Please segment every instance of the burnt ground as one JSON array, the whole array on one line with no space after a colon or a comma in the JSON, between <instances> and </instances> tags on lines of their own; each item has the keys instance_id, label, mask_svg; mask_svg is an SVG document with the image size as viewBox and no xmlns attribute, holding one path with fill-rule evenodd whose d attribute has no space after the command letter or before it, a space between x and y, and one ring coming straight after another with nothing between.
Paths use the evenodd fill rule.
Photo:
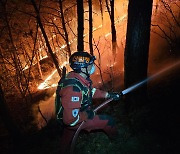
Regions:
<instances>
[{"instance_id":1,"label":"burnt ground","mask_svg":"<svg viewBox=\"0 0 180 154\"><path fill-rule=\"evenodd\" d=\"M107 136L102 132L93 132L91 133L81 132L78 138L75 149L75 153L80 154L126 154L180 154L179 140L180 120L179 98L180 94L179 86L180 88L180 70L178 66L157 79L150 82L149 89L149 102L136 112L128 114L128 116L125 112L123 99L119 102L112 102L111 105L103 109L100 113L104 113L113 116L116 120L119 132L119 134L116 140L109 140ZM13 153L19 153L36 154L40 153L55 154L59 153L60 146L59 143L61 135L62 130L56 122L52 120L53 121L49 121L48 125L39 131L32 131L26 135L19 144L14 145L6 130L4 133L5 135L1 137L1 142L0 151L2 154Z\"/></svg>"}]
</instances>

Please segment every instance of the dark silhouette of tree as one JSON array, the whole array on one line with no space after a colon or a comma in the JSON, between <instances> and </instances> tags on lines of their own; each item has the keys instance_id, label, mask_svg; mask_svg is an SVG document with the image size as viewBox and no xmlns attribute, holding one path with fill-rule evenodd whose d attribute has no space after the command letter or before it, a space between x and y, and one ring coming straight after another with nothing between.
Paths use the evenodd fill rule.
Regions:
<instances>
[{"instance_id":1,"label":"dark silhouette of tree","mask_svg":"<svg viewBox=\"0 0 180 154\"><path fill-rule=\"evenodd\" d=\"M61 71L59 67L58 59L57 57L53 52L50 44L46 33L42 23L41 20L39 10L34 0L31 0L31 2L35 10L37 17L36 15L37 21L38 23L44 38L48 49L49 54L50 54L53 61L60 77L61 77Z\"/></svg>"},{"instance_id":2,"label":"dark silhouette of tree","mask_svg":"<svg viewBox=\"0 0 180 154\"><path fill-rule=\"evenodd\" d=\"M106 0L106 5L108 12L108 13L110 17L111 22L111 26L112 40L112 50L114 57L116 53L116 44L117 46L116 37L116 30L114 20L114 0L110 0L110 6L109 8L108 1L109 0Z\"/></svg>"},{"instance_id":3,"label":"dark silhouette of tree","mask_svg":"<svg viewBox=\"0 0 180 154\"><path fill-rule=\"evenodd\" d=\"M102 22L103 20L103 4L102 0L99 0L99 3L101 15Z\"/></svg>"},{"instance_id":4,"label":"dark silhouette of tree","mask_svg":"<svg viewBox=\"0 0 180 154\"><path fill-rule=\"evenodd\" d=\"M131 0L129 1L128 10L128 16L127 31L126 38L125 55L125 59L124 64L125 68L124 76L125 88L126 88L146 78L147 78L148 56L149 49L150 35L151 16L152 12L152 4L153 0ZM128 94L126 98L127 102L127 109L136 109L143 105L146 101L147 95L147 85L146 83L143 87L139 88L135 91Z\"/></svg>"},{"instance_id":5,"label":"dark silhouette of tree","mask_svg":"<svg viewBox=\"0 0 180 154\"><path fill-rule=\"evenodd\" d=\"M68 33L66 27L66 25L64 17L63 4L62 0L59 0L59 6L61 15L62 25L64 32L65 37L64 37L67 47L68 51L67 49L68 53L69 58L71 55L71 51L69 43L69 38Z\"/></svg>"},{"instance_id":6,"label":"dark silhouette of tree","mask_svg":"<svg viewBox=\"0 0 180 154\"><path fill-rule=\"evenodd\" d=\"M9 112L8 107L7 107L5 98L4 93L0 82L0 114L5 126L9 133L12 138L14 146L16 149L16 151L18 147L17 147L21 141L23 136L23 135L20 130L15 123L12 118Z\"/></svg>"},{"instance_id":7,"label":"dark silhouette of tree","mask_svg":"<svg viewBox=\"0 0 180 154\"><path fill-rule=\"evenodd\" d=\"M27 93L27 91L30 95L29 84L30 71L26 74L23 70L23 66L21 58L21 54L18 49L18 45L17 45L19 40L20 34L15 31L19 31L14 26L14 30L12 27L13 19L12 20L13 16L17 11L14 11L10 13L8 11L8 6L7 1L0 1L0 3L2 10L2 19L4 26L4 27L1 32L4 33L4 32L7 34L2 36L5 37L7 41L7 42L5 41L4 43L8 43L8 47L7 45L6 51L3 52L3 46L6 46L7 44L4 44L1 49L1 57L5 63L3 64L8 73L6 74L11 77L7 77L6 75L5 79L10 78L12 79L9 79L15 86L18 91L16 92L20 92L22 99L24 99ZM5 61L6 57L8 59L9 63L13 69L14 70L9 71Z\"/></svg>"},{"instance_id":8,"label":"dark silhouette of tree","mask_svg":"<svg viewBox=\"0 0 180 154\"><path fill-rule=\"evenodd\" d=\"M160 0L156 3L154 15L154 19L152 19L152 29L151 31L156 34L160 37L166 40L167 43L169 48L168 52L169 51L173 54L177 55L179 51L180 38L179 35L180 21L179 14L180 6L179 6L177 1L165 0Z\"/></svg>"},{"instance_id":9,"label":"dark silhouette of tree","mask_svg":"<svg viewBox=\"0 0 180 154\"><path fill-rule=\"evenodd\" d=\"M78 24L77 31L77 51L84 51L84 36L83 38L84 30L84 9L83 0L77 0L77 26Z\"/></svg>"},{"instance_id":10,"label":"dark silhouette of tree","mask_svg":"<svg viewBox=\"0 0 180 154\"><path fill-rule=\"evenodd\" d=\"M93 44L92 43L93 33L92 28L93 30L93 25L92 12L92 0L88 0L89 8L89 42L90 54L93 55Z\"/></svg>"}]
</instances>

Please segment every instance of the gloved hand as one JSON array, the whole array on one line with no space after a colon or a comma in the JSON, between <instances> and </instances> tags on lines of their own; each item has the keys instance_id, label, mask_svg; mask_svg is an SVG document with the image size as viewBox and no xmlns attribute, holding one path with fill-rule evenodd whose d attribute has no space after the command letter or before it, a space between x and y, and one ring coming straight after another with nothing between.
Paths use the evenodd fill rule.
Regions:
<instances>
[{"instance_id":1,"label":"gloved hand","mask_svg":"<svg viewBox=\"0 0 180 154\"><path fill-rule=\"evenodd\" d=\"M93 110L89 109L87 111L86 109L87 116L88 114L88 119L93 119L94 115L95 117L95 112Z\"/></svg>"},{"instance_id":2,"label":"gloved hand","mask_svg":"<svg viewBox=\"0 0 180 154\"><path fill-rule=\"evenodd\" d=\"M120 94L117 92L109 92L107 98L110 99L111 98L116 101L119 100L120 100L121 96L121 92Z\"/></svg>"}]
</instances>

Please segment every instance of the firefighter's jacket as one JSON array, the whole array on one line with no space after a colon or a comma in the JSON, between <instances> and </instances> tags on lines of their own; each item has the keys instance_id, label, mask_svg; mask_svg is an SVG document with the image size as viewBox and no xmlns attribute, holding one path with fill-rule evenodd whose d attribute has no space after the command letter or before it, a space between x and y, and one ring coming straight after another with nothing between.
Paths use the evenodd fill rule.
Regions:
<instances>
[{"instance_id":1,"label":"firefighter's jacket","mask_svg":"<svg viewBox=\"0 0 180 154\"><path fill-rule=\"evenodd\" d=\"M60 96L63 109L63 120L64 124L71 126L74 126L81 122L85 120L87 120L88 116L86 110L82 109L84 105L83 103L87 101L91 101L92 100L86 100L90 98L88 97L85 98L84 91L82 91L76 86L68 86L60 90L59 94ZM70 72L66 77L67 78L72 79L74 78L78 80L82 83L83 86L87 87L88 91L85 92L89 93L87 94L90 95L90 88L91 90L92 98L105 98L107 93L108 92L102 91L100 90L92 87L91 89L90 86L90 81L84 78L80 75L79 74L74 72ZM89 102L91 103L93 102Z\"/></svg>"}]
</instances>

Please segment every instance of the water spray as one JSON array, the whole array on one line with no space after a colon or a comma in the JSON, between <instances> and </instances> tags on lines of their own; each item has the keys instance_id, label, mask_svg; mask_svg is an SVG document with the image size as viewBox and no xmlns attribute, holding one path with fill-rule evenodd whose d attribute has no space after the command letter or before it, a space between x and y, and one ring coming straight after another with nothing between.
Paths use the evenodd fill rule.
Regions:
<instances>
[{"instance_id":1,"label":"water spray","mask_svg":"<svg viewBox=\"0 0 180 154\"><path fill-rule=\"evenodd\" d=\"M180 61L178 61L178 62L172 65L170 65L170 66L163 69L157 73L141 81L134 85L133 85L130 87L122 91L123 96L124 95L132 91L141 86L145 83L146 83L151 80L165 72L180 64Z\"/></svg>"}]
</instances>

